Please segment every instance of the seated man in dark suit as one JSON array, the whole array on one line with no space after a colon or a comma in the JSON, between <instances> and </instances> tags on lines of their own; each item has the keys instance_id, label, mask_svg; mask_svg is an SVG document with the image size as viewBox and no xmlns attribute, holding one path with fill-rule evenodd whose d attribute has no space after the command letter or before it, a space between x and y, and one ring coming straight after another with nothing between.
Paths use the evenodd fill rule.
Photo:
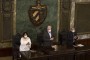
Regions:
<instances>
[{"instance_id":1,"label":"seated man in dark suit","mask_svg":"<svg viewBox=\"0 0 90 60\"><path fill-rule=\"evenodd\" d=\"M54 32L53 34L51 25L48 25L46 30L44 31L43 36L43 46L47 48L48 50L48 48L52 48L52 44L54 40Z\"/></svg>"},{"instance_id":2,"label":"seated man in dark suit","mask_svg":"<svg viewBox=\"0 0 90 60\"><path fill-rule=\"evenodd\" d=\"M75 43L78 37L77 36L77 32L76 34L75 29L71 29L68 33L67 45L73 47L74 44L75 46Z\"/></svg>"}]
</instances>

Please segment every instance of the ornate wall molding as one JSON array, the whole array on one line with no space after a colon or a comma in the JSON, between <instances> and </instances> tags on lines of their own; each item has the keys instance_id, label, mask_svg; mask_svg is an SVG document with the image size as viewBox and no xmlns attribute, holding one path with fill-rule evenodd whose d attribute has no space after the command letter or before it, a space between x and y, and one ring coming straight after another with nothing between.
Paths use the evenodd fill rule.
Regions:
<instances>
[{"instance_id":1,"label":"ornate wall molding","mask_svg":"<svg viewBox=\"0 0 90 60\"><path fill-rule=\"evenodd\" d=\"M57 39L56 39L58 42L58 37L59 39L58 35L60 27L59 28L60 24L60 4L61 0L58 0L58 4L57 15L57 20L58 18L57 23Z\"/></svg>"},{"instance_id":2,"label":"ornate wall molding","mask_svg":"<svg viewBox=\"0 0 90 60\"><path fill-rule=\"evenodd\" d=\"M1 48L11 47L12 45L12 41L11 43L12 39L12 36L15 35L16 31L16 0L0 0L0 48ZM11 32L7 34L5 34L7 30L7 32ZM8 36L9 34L9 38ZM8 30L9 30L10 31L8 31ZM5 37L6 36L8 37Z\"/></svg>"},{"instance_id":3,"label":"ornate wall molding","mask_svg":"<svg viewBox=\"0 0 90 60\"><path fill-rule=\"evenodd\" d=\"M72 0L71 5L71 17L70 22L70 26L71 30L73 28L75 28L75 4L78 3L86 3L90 2L90 0ZM85 39L90 38L90 34L88 33L78 33L79 40L80 39Z\"/></svg>"},{"instance_id":4,"label":"ornate wall molding","mask_svg":"<svg viewBox=\"0 0 90 60\"><path fill-rule=\"evenodd\" d=\"M70 25L70 29L74 29L72 28L76 29L74 27L74 21L75 17L74 19L75 11L75 2L72 1L71 4L71 14Z\"/></svg>"},{"instance_id":5,"label":"ornate wall molding","mask_svg":"<svg viewBox=\"0 0 90 60\"><path fill-rule=\"evenodd\" d=\"M71 11L71 0L61 0L60 3L60 31L66 30L67 32L70 28L70 24L69 26L70 22L70 17L71 13L70 15Z\"/></svg>"},{"instance_id":6,"label":"ornate wall molding","mask_svg":"<svg viewBox=\"0 0 90 60\"><path fill-rule=\"evenodd\" d=\"M11 42L3 42L5 43L0 43L0 48L5 48L12 47L12 46Z\"/></svg>"},{"instance_id":7,"label":"ornate wall molding","mask_svg":"<svg viewBox=\"0 0 90 60\"><path fill-rule=\"evenodd\" d=\"M16 0L14 0L13 3L13 35L17 34L16 33Z\"/></svg>"}]
</instances>

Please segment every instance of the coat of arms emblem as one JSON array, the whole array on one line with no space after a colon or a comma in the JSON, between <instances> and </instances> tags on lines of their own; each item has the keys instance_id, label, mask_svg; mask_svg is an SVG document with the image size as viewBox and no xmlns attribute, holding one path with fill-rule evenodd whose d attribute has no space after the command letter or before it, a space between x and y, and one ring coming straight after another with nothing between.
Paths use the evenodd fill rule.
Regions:
<instances>
[{"instance_id":1,"label":"coat of arms emblem","mask_svg":"<svg viewBox=\"0 0 90 60\"><path fill-rule=\"evenodd\" d=\"M46 17L47 13L47 6L46 5L42 5L40 0L36 0L36 5L30 6L29 11L28 10L30 20L33 24L33 25L37 26L41 25L44 21Z\"/></svg>"}]
</instances>

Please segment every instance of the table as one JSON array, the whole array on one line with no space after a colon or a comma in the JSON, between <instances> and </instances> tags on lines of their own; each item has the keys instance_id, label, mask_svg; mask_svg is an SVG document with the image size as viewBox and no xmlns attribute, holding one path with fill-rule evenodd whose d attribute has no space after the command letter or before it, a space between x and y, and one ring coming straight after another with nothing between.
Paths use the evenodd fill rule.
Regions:
<instances>
[{"instance_id":1,"label":"table","mask_svg":"<svg viewBox=\"0 0 90 60\"><path fill-rule=\"evenodd\" d=\"M40 49L34 52L31 52L31 53L30 57L27 57L27 55L23 55L21 52L22 57L21 60L90 60L90 46L78 47L66 48L68 47L64 46L56 45L56 50L44 50L49 54L43 54L45 53L41 50L44 48L38 48Z\"/></svg>"}]
</instances>

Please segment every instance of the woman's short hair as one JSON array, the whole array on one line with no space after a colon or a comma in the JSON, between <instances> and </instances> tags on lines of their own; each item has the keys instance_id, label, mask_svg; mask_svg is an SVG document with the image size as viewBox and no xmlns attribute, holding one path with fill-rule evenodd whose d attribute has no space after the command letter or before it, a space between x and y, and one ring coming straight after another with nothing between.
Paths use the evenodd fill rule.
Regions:
<instances>
[{"instance_id":1,"label":"woman's short hair","mask_svg":"<svg viewBox=\"0 0 90 60\"><path fill-rule=\"evenodd\" d=\"M23 38L26 33L28 37L28 33L26 32L25 31L22 35Z\"/></svg>"}]
</instances>

